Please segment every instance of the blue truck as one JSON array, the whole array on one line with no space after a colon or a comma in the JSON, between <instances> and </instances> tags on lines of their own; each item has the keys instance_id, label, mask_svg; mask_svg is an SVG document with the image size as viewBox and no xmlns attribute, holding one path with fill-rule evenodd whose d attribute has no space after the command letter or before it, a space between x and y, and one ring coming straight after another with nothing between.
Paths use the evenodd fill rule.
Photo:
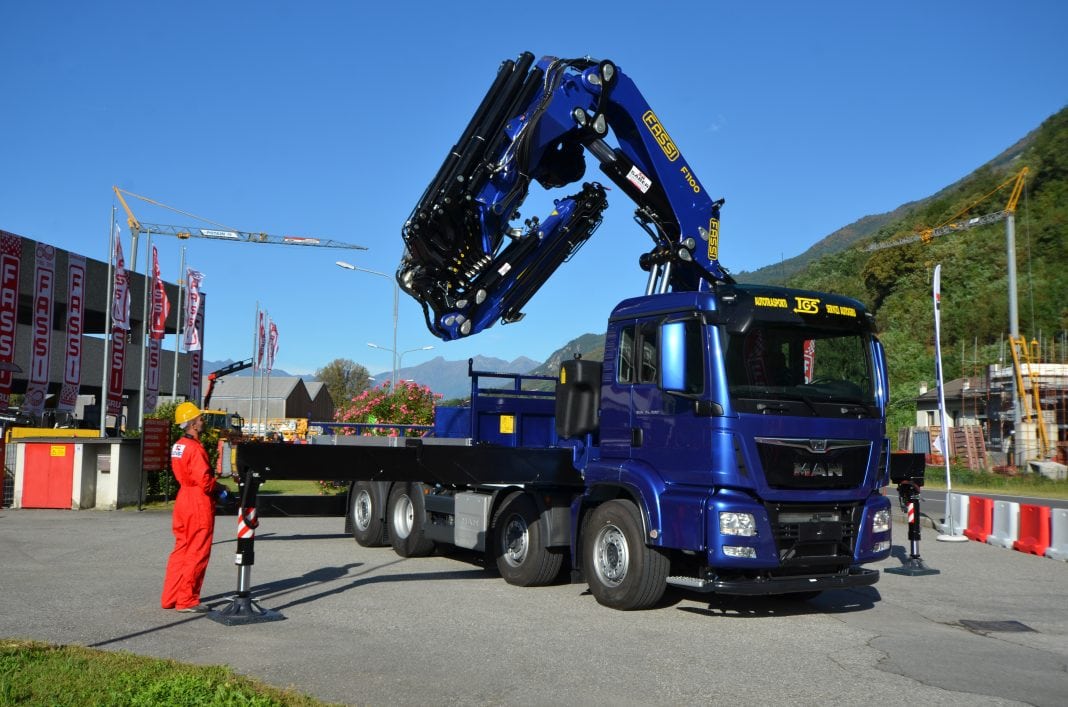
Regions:
<instances>
[{"instance_id":1,"label":"blue truck","mask_svg":"<svg viewBox=\"0 0 1068 707\"><path fill-rule=\"evenodd\" d=\"M525 55L503 63L480 106L402 228L405 249L397 275L399 285L422 304L428 329L445 341L473 335L498 322L517 322L534 292L595 232L607 203L605 187L595 181L558 200L548 217L521 219L519 210L533 181L550 190L582 180L586 154L594 156L605 176L637 204L635 220L653 242L638 264L647 274L644 294L620 302L608 317L603 361L571 359L550 379L471 370L471 401L461 408L437 408L434 431L422 437L319 437L309 445L241 444L236 465L246 479L297 478L351 480L348 520L356 541L365 546L389 545L403 558L429 554L443 544L484 552L508 583L529 587L557 581L566 567L605 606L626 610L655 606L669 585L719 594L813 596L824 590L874 584L879 573L862 565L887 558L891 547L891 505L881 490L888 485L889 445L884 433L888 388L885 358L871 314L855 299L834 294L736 283L718 260L720 200L713 200L631 80L613 62Z\"/></svg>"}]
</instances>

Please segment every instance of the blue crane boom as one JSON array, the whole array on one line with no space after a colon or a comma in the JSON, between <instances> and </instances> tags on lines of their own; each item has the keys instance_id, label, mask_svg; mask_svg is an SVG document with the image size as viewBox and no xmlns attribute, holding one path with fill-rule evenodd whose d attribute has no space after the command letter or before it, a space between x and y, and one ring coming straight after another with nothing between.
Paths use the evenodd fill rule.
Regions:
<instances>
[{"instance_id":1,"label":"blue crane boom","mask_svg":"<svg viewBox=\"0 0 1068 707\"><path fill-rule=\"evenodd\" d=\"M652 237L653 247L639 259L640 267L650 273L649 291L703 291L733 280L718 259L720 201L712 199L632 80L610 61L545 57L535 63L533 55L525 52L516 60L505 61L470 122L404 224L402 234L406 248L396 275L400 286L422 304L430 332L447 340L474 334L501 320L507 323L522 318L522 308L558 267L572 256L600 225L607 202L605 186L587 180L578 192L554 200L554 210L543 219L532 217L519 224L519 211L534 180L547 191L582 181L587 151L596 159L603 174L636 203L635 220ZM609 146L610 132L619 146Z\"/></svg>"}]
</instances>

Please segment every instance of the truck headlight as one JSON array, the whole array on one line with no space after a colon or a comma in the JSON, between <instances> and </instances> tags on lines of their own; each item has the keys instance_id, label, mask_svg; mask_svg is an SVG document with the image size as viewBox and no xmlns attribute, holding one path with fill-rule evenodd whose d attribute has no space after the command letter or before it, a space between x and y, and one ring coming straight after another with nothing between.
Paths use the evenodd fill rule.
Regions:
<instances>
[{"instance_id":1,"label":"truck headlight","mask_svg":"<svg viewBox=\"0 0 1068 707\"><path fill-rule=\"evenodd\" d=\"M872 529L873 533L877 533L888 532L890 529L891 515L889 510L879 510L874 513Z\"/></svg>"},{"instance_id":2,"label":"truck headlight","mask_svg":"<svg viewBox=\"0 0 1068 707\"><path fill-rule=\"evenodd\" d=\"M757 533L754 516L749 513L725 512L719 512L719 518L720 534L730 536L740 536L749 537L756 536Z\"/></svg>"}]
</instances>

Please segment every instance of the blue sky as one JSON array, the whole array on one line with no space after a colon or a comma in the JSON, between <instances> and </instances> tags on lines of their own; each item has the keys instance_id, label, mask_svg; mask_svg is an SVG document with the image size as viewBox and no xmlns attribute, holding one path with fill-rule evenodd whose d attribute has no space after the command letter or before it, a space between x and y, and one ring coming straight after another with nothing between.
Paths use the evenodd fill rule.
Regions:
<instances>
[{"instance_id":1,"label":"blue sky","mask_svg":"<svg viewBox=\"0 0 1068 707\"><path fill-rule=\"evenodd\" d=\"M281 331L277 367L296 373L311 372L338 356L353 359L374 372L390 368L390 354L365 344L392 347L392 281L335 267L336 259L392 275L402 252L401 225L480 100L501 61L523 52L611 59L636 82L713 198L726 197L721 226L721 262L732 271L751 270L798 254L840 226L931 193L969 173L1033 129L1068 102L1068 4L1057 0L864 3L816 2L507 3L427 2L57 2L0 3L0 228L104 260L114 185L242 230L336 239L368 247L366 252L156 238L165 279L177 280L181 245L189 265L206 273L207 359L249 357L256 303L268 310ZM456 360L478 355L543 359L573 336L602 329L614 303L645 288L636 260L649 241L631 220L633 204L614 190L605 222L588 244L528 303L526 319L456 342L440 342L426 330L418 304L402 294L397 349L407 352L402 363L411 366L439 355ZM141 221L188 226L189 218L134 202ZM523 215L544 215L533 194Z\"/></svg>"}]
</instances>

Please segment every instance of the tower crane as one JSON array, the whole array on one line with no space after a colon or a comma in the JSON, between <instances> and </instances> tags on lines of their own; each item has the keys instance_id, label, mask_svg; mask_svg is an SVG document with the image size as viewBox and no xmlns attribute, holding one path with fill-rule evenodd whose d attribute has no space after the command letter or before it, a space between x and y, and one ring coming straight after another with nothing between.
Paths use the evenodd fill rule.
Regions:
<instances>
[{"instance_id":1,"label":"tower crane","mask_svg":"<svg viewBox=\"0 0 1068 707\"><path fill-rule=\"evenodd\" d=\"M895 240L871 244L866 247L864 251L871 252L921 241L926 244L937 237L1005 220L1015 213L1019 199L1022 193L1025 177L1029 170L1024 166L1020 171L988 193L971 203L948 220L933 228L924 228L909 236ZM1010 184L1014 184L1007 206L1002 210L976 217L964 218L966 214L988 198Z\"/></svg>"},{"instance_id":2,"label":"tower crane","mask_svg":"<svg viewBox=\"0 0 1068 707\"><path fill-rule=\"evenodd\" d=\"M1028 393L1024 379L1021 361L1028 365L1028 378L1031 385L1038 419L1038 430L1042 456L1048 452L1049 446L1045 432L1036 380L1030 370L1030 363L1027 359L1027 341L1019 332L1016 273L1015 238L1015 214L1019 199L1023 192L1025 178L1030 170L1024 166L1018 172L938 226L922 229L916 234L900 239L868 245L865 250L870 252L921 241L927 243L939 236L1005 220L1006 226L1006 236L1010 342L1013 354L1015 377L1015 396L1019 401L1013 405L1014 430L1021 430L1021 408L1025 411L1029 423ZM992 195L1012 184L1012 188L1008 202L1003 210L976 217L964 218L966 214ZM1022 452L1017 445L1016 452L1017 458L1013 462L1017 467L1022 459Z\"/></svg>"},{"instance_id":3,"label":"tower crane","mask_svg":"<svg viewBox=\"0 0 1068 707\"><path fill-rule=\"evenodd\" d=\"M134 237L140 234L156 234L172 236L182 239L195 238L205 238L237 242L258 243L357 250L367 250L366 247L333 240L291 235L280 236L259 232L250 232L238 230L180 210L144 196L113 186L113 190L126 213L128 226ZM136 198L148 203L203 221L217 227L213 229L145 223L137 219L123 195Z\"/></svg>"}]
</instances>

